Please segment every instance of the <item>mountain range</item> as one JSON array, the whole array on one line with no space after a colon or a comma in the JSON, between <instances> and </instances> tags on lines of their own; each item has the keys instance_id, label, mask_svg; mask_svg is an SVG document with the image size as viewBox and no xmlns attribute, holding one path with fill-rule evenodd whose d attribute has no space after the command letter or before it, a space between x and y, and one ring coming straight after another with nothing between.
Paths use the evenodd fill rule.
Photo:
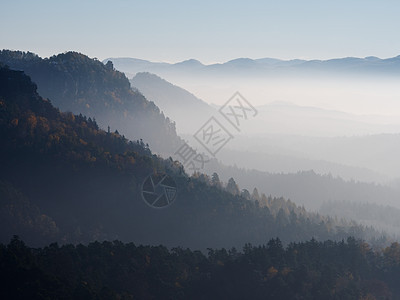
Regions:
<instances>
[{"instance_id":1,"label":"mountain range","mask_svg":"<svg viewBox=\"0 0 400 300\"><path fill-rule=\"evenodd\" d=\"M100 107L110 94L117 104L110 106L118 118L124 106L132 109L129 114L141 114L167 120L153 102L149 102L135 87L127 86L132 92L120 87L126 85L126 77L118 75L109 62L103 67L82 54L68 53L61 57L65 78L57 70L53 73L59 83L53 91L60 103L79 111L74 113L54 107L52 99L43 98L38 92L40 86L22 71L14 70L0 62L0 243L4 243L14 235L8 245L0 244L0 294L5 298L109 299L154 298L192 299L216 298L263 298L274 293L286 299L298 298L306 294L308 298L328 298L333 295L340 299L352 299L354 295L387 298L398 291L397 278L399 262L399 244L390 242L398 237L393 231L390 236L380 230L397 230L399 210L367 203L372 198L391 201L391 196L387 187L352 182L308 172L296 174L269 174L224 166L214 159L208 165L221 171L210 176L197 172L190 176L179 161L153 154L150 146L142 141L148 138L140 126L132 128L130 134L144 138L132 142L116 130L102 129L94 119L102 118L106 112ZM150 208L144 201L143 191L149 175L155 176L168 175L176 184L178 198L165 209ZM335 201L324 204L323 209L332 216L310 212L290 200L269 196L262 190L294 192L294 197L333 197ZM163 132L170 122L152 123L154 132ZM149 78L167 88L172 86L158 78ZM49 79L45 66L41 64L39 74ZM247 184L241 188L231 176L235 176ZM90 118L78 110L92 108ZM71 92L71 83L75 84L77 94L65 94ZM118 77L112 85L107 84L113 74ZM349 219L354 217L363 220L363 225ZM164 147L174 140L161 140ZM363 211L343 213L342 209ZM338 202L338 197L352 200ZM244 245L243 252L235 250ZM25 60L18 69L24 69ZM366 203L353 203L361 199ZM46 82L41 84L46 92ZM95 79L88 85L87 79ZM124 89L127 95L120 97ZM21 238L31 246L26 246Z\"/></svg>"},{"instance_id":2,"label":"mountain range","mask_svg":"<svg viewBox=\"0 0 400 300\"><path fill-rule=\"evenodd\" d=\"M305 60L299 59L285 60L270 58L251 59L249 58L239 58L222 63L204 64L197 60L191 59L176 63L156 62L134 58L107 58L102 62L112 61L117 69L132 76L139 72L149 72L162 75L166 72L178 73L182 72L187 73L196 73L203 74L207 73L220 74L230 73L230 75L237 73L243 75L243 71L246 75L253 74L267 74L273 72L273 75L297 72L315 72L319 73L323 72L356 73L368 73L394 75L400 75L400 55L395 57L383 59L373 56L362 58L350 57L325 60Z\"/></svg>"}]
</instances>

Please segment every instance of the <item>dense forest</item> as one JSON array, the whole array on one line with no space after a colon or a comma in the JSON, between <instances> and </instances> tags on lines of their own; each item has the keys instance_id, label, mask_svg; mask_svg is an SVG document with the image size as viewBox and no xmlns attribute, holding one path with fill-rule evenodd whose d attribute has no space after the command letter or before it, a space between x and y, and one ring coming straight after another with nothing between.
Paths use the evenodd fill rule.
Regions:
<instances>
[{"instance_id":1,"label":"dense forest","mask_svg":"<svg viewBox=\"0 0 400 300\"><path fill-rule=\"evenodd\" d=\"M39 245L53 241L66 242L87 242L95 240L119 240L147 244L163 244L167 246L183 246L203 250L208 247L239 247L246 243L261 244L278 235L283 242L300 241L312 238L339 240L351 235L368 240L377 245L387 242L387 238L380 233L352 222L338 221L332 218L309 213L288 200L260 195L256 191L240 190L232 177L226 184L220 181L217 174L211 177L198 173L188 177L180 163L169 159L163 159L153 154L143 141L132 142L117 133L102 131L92 119L70 113L63 113L37 94L35 85L24 73L3 67L0 71L0 136L1 140L0 155L1 170L0 174L1 210L3 216L1 230L2 241L8 240L12 234L18 234L30 244ZM158 172L167 173L174 177L178 188L178 199L170 208L161 211L148 208L140 196L140 187L146 175Z\"/></svg>"},{"instance_id":2,"label":"dense forest","mask_svg":"<svg viewBox=\"0 0 400 300\"><path fill-rule=\"evenodd\" d=\"M319 242L313 239L303 243L290 243L286 248L278 238L272 239L265 245L257 246L246 244L241 251L234 249L208 249L208 254L183 248L174 248L170 250L163 246L138 246L133 243L124 244L118 241L108 242L96 242L86 245L60 245L53 243L43 248L29 248L18 237L14 237L7 245L0 245L0 298L5 299L291 299L364 299L400 299L400 246L397 242L379 251L373 251L366 243L349 238L345 241L335 242L331 241Z\"/></svg>"}]
</instances>

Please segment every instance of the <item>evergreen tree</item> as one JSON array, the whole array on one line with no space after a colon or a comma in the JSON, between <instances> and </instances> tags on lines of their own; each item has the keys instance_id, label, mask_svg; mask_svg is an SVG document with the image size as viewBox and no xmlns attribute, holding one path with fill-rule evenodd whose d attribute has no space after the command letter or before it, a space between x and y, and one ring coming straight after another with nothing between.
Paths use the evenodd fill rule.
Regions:
<instances>
[{"instance_id":1,"label":"evergreen tree","mask_svg":"<svg viewBox=\"0 0 400 300\"><path fill-rule=\"evenodd\" d=\"M211 183L213 186L220 187L222 186L221 182L217 173L215 172L214 172L211 177Z\"/></svg>"},{"instance_id":2,"label":"evergreen tree","mask_svg":"<svg viewBox=\"0 0 400 300\"><path fill-rule=\"evenodd\" d=\"M257 188L255 187L253 190L251 197L252 200L255 201L261 201L261 199Z\"/></svg>"},{"instance_id":3,"label":"evergreen tree","mask_svg":"<svg viewBox=\"0 0 400 300\"><path fill-rule=\"evenodd\" d=\"M233 178L230 178L228 181L226 188L227 191L233 195L239 195L240 193L239 187Z\"/></svg>"}]
</instances>

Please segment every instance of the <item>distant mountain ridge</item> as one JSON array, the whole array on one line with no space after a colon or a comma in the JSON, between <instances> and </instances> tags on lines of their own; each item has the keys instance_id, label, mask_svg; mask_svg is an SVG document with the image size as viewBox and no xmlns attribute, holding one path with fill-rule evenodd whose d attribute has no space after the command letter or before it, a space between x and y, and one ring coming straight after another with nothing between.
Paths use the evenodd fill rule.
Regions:
<instances>
[{"instance_id":1,"label":"distant mountain ridge","mask_svg":"<svg viewBox=\"0 0 400 300\"><path fill-rule=\"evenodd\" d=\"M107 58L102 62L112 61L117 69L128 74L133 75L139 72L147 72L156 73L169 71L170 72L177 72L194 71L202 73L212 72L215 73L223 73L229 71L246 71L260 73L267 73L271 71L282 73L291 72L352 72L356 73L360 72L375 73L393 75L400 75L400 55L395 57L383 59L372 56L361 58L353 57L337 58L325 60L306 60L300 59L284 60L272 58L262 58L258 59L244 58L238 58L223 63L207 64L202 64L199 60L191 59L177 63L155 62L134 58Z\"/></svg>"}]
</instances>

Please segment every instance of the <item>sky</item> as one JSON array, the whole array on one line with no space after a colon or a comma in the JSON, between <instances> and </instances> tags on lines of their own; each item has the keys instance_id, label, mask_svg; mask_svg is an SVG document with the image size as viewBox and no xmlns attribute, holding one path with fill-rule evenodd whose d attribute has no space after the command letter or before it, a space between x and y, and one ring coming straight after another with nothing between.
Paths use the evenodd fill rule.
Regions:
<instances>
[{"instance_id":1,"label":"sky","mask_svg":"<svg viewBox=\"0 0 400 300\"><path fill-rule=\"evenodd\" d=\"M132 57L156 61L176 62L192 58L197 59L206 64L226 61L240 57L258 58L269 57L288 59L298 58L307 59L324 59L353 56L357 57L376 56L384 58L400 55L400 42L398 31L400 27L400 1L343 0L329 1L324 0L308 1L289 0L269 1L189 1L169 1L91 0L69 1L47 0L1 0L0 5L0 49L28 50L44 57L70 50L78 51L101 60L110 57Z\"/></svg>"}]
</instances>

